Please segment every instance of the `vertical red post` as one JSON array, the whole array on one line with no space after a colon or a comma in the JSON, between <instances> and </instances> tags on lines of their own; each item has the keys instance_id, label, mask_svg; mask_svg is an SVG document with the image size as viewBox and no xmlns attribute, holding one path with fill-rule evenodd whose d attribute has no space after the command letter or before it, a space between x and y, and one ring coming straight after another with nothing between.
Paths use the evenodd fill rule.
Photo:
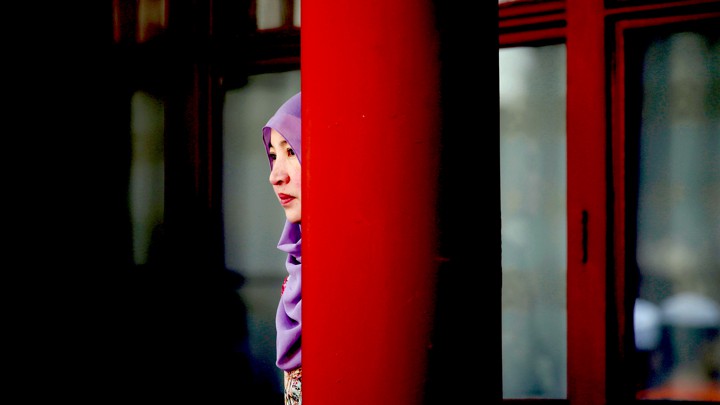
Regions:
<instances>
[{"instance_id":1,"label":"vertical red post","mask_svg":"<svg viewBox=\"0 0 720 405\"><path fill-rule=\"evenodd\" d=\"M307 0L302 3L303 181L303 348L304 400L312 405L391 404L418 404L422 401L433 316L437 250L436 211L438 167L440 145L438 41L431 1L405 0L369 0L356 2Z\"/></svg>"},{"instance_id":2,"label":"vertical red post","mask_svg":"<svg viewBox=\"0 0 720 405\"><path fill-rule=\"evenodd\" d=\"M605 9L602 1L568 0L566 4L567 22L567 124L568 256L567 281L568 287L568 396L573 403L596 405L607 403L607 353L606 314L609 303L607 299L607 257L606 228L608 216L607 209L605 151L607 144L606 78ZM583 243L586 243L587 256L583 259ZM582 241L583 230L587 236L586 242Z\"/></svg>"}]
</instances>

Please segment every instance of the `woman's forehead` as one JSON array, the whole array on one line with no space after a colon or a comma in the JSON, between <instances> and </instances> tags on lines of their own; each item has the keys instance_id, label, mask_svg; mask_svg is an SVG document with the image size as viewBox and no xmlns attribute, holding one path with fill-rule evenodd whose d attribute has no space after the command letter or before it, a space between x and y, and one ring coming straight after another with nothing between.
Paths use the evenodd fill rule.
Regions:
<instances>
[{"instance_id":1,"label":"woman's forehead","mask_svg":"<svg viewBox=\"0 0 720 405\"><path fill-rule=\"evenodd\" d=\"M269 139L268 145L270 148L275 147L280 147L284 146L288 144L287 140L277 131L273 128L271 131L270 141Z\"/></svg>"}]
</instances>

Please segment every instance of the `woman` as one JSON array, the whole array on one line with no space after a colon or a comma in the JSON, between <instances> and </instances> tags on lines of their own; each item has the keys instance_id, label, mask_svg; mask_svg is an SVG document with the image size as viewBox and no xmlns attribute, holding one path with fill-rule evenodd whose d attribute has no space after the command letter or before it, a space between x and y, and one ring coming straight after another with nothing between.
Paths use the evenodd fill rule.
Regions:
<instances>
[{"instance_id":1,"label":"woman","mask_svg":"<svg viewBox=\"0 0 720 405\"><path fill-rule=\"evenodd\" d=\"M277 356L276 365L284 371L285 405L298 405L302 404L301 387L302 373L301 360L301 231L301 97L298 93L285 102L269 120L263 130L263 140L269 160L271 170L269 180L279 201L285 212L286 220L278 245L279 249L287 254L286 267L288 274L283 283L276 318L277 339L276 344Z\"/></svg>"}]
</instances>

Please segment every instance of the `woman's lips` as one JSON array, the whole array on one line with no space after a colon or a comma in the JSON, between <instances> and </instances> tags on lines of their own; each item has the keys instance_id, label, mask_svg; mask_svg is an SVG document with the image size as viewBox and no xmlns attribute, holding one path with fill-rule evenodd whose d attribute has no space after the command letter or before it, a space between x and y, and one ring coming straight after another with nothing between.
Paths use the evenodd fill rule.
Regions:
<instances>
[{"instance_id":1,"label":"woman's lips","mask_svg":"<svg viewBox=\"0 0 720 405\"><path fill-rule=\"evenodd\" d=\"M289 204L295 197L282 193L278 194L278 196L279 199L282 206L283 205L284 206Z\"/></svg>"}]
</instances>

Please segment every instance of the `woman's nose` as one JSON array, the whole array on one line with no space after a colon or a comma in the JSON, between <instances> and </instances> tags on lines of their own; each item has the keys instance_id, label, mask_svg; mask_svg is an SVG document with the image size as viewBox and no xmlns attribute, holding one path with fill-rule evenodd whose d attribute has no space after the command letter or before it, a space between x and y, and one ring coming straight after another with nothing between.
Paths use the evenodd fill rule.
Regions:
<instances>
[{"instance_id":1,"label":"woman's nose","mask_svg":"<svg viewBox=\"0 0 720 405\"><path fill-rule=\"evenodd\" d=\"M269 180L272 185L282 184L283 182L287 183L289 179L288 180L287 170L285 170L284 165L279 161L275 161L272 169L270 175Z\"/></svg>"}]
</instances>

